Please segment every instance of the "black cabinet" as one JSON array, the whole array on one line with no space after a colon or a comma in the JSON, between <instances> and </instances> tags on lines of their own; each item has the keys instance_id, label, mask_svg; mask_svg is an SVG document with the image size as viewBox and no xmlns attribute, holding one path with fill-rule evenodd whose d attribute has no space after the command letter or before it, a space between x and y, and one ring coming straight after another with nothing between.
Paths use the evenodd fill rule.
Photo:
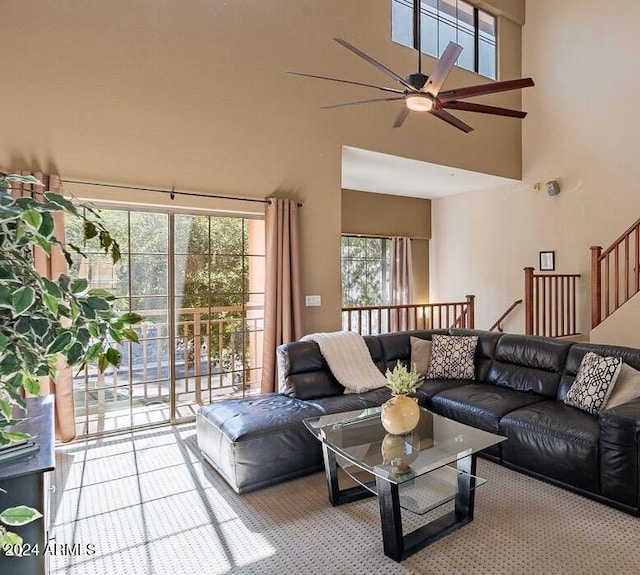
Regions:
<instances>
[{"instance_id":1,"label":"black cabinet","mask_svg":"<svg viewBox=\"0 0 640 575\"><path fill-rule=\"evenodd\" d=\"M9 528L24 539L23 549L31 553L23 557L7 556L0 551L0 573L10 575L38 575L47 573L49 560L46 545L49 535L49 477L55 463L54 448L54 396L47 396L27 399L27 411L16 410L14 417L27 419L14 428L29 433L41 448L36 452L13 459L0 462L0 486L5 492L0 491L0 510L20 505L26 505L41 511L43 517L24 526Z\"/></svg>"}]
</instances>

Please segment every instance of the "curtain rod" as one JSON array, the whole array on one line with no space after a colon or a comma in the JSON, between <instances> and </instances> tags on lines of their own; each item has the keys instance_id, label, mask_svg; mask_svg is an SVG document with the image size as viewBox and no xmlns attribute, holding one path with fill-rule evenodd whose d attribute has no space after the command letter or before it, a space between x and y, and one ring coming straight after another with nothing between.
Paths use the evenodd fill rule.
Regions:
<instances>
[{"instance_id":1,"label":"curtain rod","mask_svg":"<svg viewBox=\"0 0 640 575\"><path fill-rule=\"evenodd\" d=\"M388 235L359 233L343 232L342 231L341 236L346 237L346 236L353 237L357 237L375 239L390 239L393 237L403 237L398 235ZM406 236L413 240L429 241L430 239L429 237L413 236Z\"/></svg>"},{"instance_id":2,"label":"curtain rod","mask_svg":"<svg viewBox=\"0 0 640 575\"><path fill-rule=\"evenodd\" d=\"M247 198L215 194L204 194L191 192L161 189L162 188L153 188L112 184L70 179L61 179L63 184L75 184L114 188L130 190L147 191L157 193L169 194L171 199L174 200L176 195L190 196L194 197L222 199L266 204L270 202L270 198L265 199ZM298 202L297 206L302 207L302 203Z\"/></svg>"}]
</instances>

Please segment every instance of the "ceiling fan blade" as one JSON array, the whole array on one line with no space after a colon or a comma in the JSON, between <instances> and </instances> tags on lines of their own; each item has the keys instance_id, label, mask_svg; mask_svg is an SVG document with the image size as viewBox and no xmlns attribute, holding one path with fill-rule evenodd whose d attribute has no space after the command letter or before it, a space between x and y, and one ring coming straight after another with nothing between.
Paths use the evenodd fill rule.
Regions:
<instances>
[{"instance_id":1,"label":"ceiling fan blade","mask_svg":"<svg viewBox=\"0 0 640 575\"><path fill-rule=\"evenodd\" d=\"M287 71L288 74L290 74L320 79L350 84L373 88L383 91L388 92L402 94L405 92L402 90L369 84L347 80L328 77L304 73L292 71Z\"/></svg>"},{"instance_id":2,"label":"ceiling fan blade","mask_svg":"<svg viewBox=\"0 0 640 575\"><path fill-rule=\"evenodd\" d=\"M370 99L350 102L344 103L325 106L321 107L321 109L329 109L342 107L347 106L357 105L378 102L400 100L405 99L402 97L391 97L387 98Z\"/></svg>"},{"instance_id":3,"label":"ceiling fan blade","mask_svg":"<svg viewBox=\"0 0 640 575\"><path fill-rule=\"evenodd\" d=\"M397 128L401 126L403 124L409 113L409 109L405 106L403 106L398 115L393 125L393 128Z\"/></svg>"},{"instance_id":4,"label":"ceiling fan blade","mask_svg":"<svg viewBox=\"0 0 640 575\"><path fill-rule=\"evenodd\" d=\"M441 119L455 127L467 133L471 132L473 128L464 122L444 110L434 108L428 112L436 116Z\"/></svg>"},{"instance_id":5,"label":"ceiling fan blade","mask_svg":"<svg viewBox=\"0 0 640 575\"><path fill-rule=\"evenodd\" d=\"M463 48L459 45L450 41L432 72L427 82L421 91L437 96L439 92L454 66Z\"/></svg>"},{"instance_id":6,"label":"ceiling fan blade","mask_svg":"<svg viewBox=\"0 0 640 575\"><path fill-rule=\"evenodd\" d=\"M334 40L366 61L388 76L399 82L409 90L413 92L418 90L410 84L403 78L385 66L363 52L345 40L338 38L334 38Z\"/></svg>"},{"instance_id":7,"label":"ceiling fan blade","mask_svg":"<svg viewBox=\"0 0 640 575\"><path fill-rule=\"evenodd\" d=\"M509 117L513 117L522 119L526 117L527 112L503 108L469 102L459 101L449 101L441 104L442 108L452 109L496 115Z\"/></svg>"},{"instance_id":8,"label":"ceiling fan blade","mask_svg":"<svg viewBox=\"0 0 640 575\"><path fill-rule=\"evenodd\" d=\"M523 88L534 86L534 82L532 78L525 78L521 79L511 80L459 88L442 92L438 96L441 102L446 102L476 96Z\"/></svg>"}]
</instances>

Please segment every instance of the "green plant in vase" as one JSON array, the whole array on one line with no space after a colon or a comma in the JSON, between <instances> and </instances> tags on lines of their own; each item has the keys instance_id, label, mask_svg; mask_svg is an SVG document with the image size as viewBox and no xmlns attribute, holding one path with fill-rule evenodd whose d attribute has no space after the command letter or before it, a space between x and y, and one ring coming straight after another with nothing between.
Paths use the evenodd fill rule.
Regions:
<instances>
[{"instance_id":1,"label":"green plant in vase","mask_svg":"<svg viewBox=\"0 0 640 575\"><path fill-rule=\"evenodd\" d=\"M141 317L134 313L119 314L114 308L116 298L106 290L90 289L85 279L72 279L65 273L51 280L39 273L34 266L34 247L50 255L53 249L59 249L70 265L74 254L84 258L81 248L55 237L54 212L82 220L85 240L95 240L115 264L120 258L120 248L101 222L99 212L89 206L80 209L72 202L60 195L49 191L35 177L0 173L0 447L27 439L29 435L11 429L20 421L13 418L14 406L26 407L20 390L36 395L40 392L39 377L56 377L56 361L59 355L64 357L68 365L82 367L95 360L101 373L109 366L119 366L122 357L117 345L125 341L138 342L137 333L129 326L140 321ZM6 528L21 526L42 516L37 510L24 506L17 506L0 512L0 549L9 544L21 544L21 538ZM10 185L14 182L36 186L38 190L33 197L13 198Z\"/></svg>"},{"instance_id":2,"label":"green plant in vase","mask_svg":"<svg viewBox=\"0 0 640 575\"><path fill-rule=\"evenodd\" d=\"M425 378L420 374L408 370L403 363L398 362L392 371L388 369L385 374L387 381L387 386L393 395L404 395L415 392L423 380Z\"/></svg>"},{"instance_id":3,"label":"green plant in vase","mask_svg":"<svg viewBox=\"0 0 640 575\"><path fill-rule=\"evenodd\" d=\"M412 431L418 424L420 417L420 411L416 398L407 397L407 394L415 392L423 380L423 376L413 371L409 371L400 361L392 370L386 370L387 386L394 396L382 406L381 418L382 426L392 435L403 435Z\"/></svg>"}]
</instances>

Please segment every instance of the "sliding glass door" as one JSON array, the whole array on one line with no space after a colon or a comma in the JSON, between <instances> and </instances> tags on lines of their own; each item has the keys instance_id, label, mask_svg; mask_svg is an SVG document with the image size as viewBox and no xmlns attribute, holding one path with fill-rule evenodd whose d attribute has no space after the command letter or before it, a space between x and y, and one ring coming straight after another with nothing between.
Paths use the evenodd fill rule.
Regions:
<instances>
[{"instance_id":1,"label":"sliding glass door","mask_svg":"<svg viewBox=\"0 0 640 575\"><path fill-rule=\"evenodd\" d=\"M117 306L121 311L131 310L143 315L143 322L136 327L140 343L121 343L123 358L120 368L100 374L92 367L78 373L74 379L77 430L79 437L167 422L187 421L194 417L199 406L223 397L248 395L259 389L261 373L263 316L264 258L264 224L262 220L212 215L108 209L100 212L105 224L120 244L123 259L115 266L101 253L97 244L90 242L85 246L86 260L79 259L72 268L71 275L87 277L90 288L107 288L118 296ZM81 238L80 229L67 229L67 240L77 244Z\"/></svg>"}]
</instances>

